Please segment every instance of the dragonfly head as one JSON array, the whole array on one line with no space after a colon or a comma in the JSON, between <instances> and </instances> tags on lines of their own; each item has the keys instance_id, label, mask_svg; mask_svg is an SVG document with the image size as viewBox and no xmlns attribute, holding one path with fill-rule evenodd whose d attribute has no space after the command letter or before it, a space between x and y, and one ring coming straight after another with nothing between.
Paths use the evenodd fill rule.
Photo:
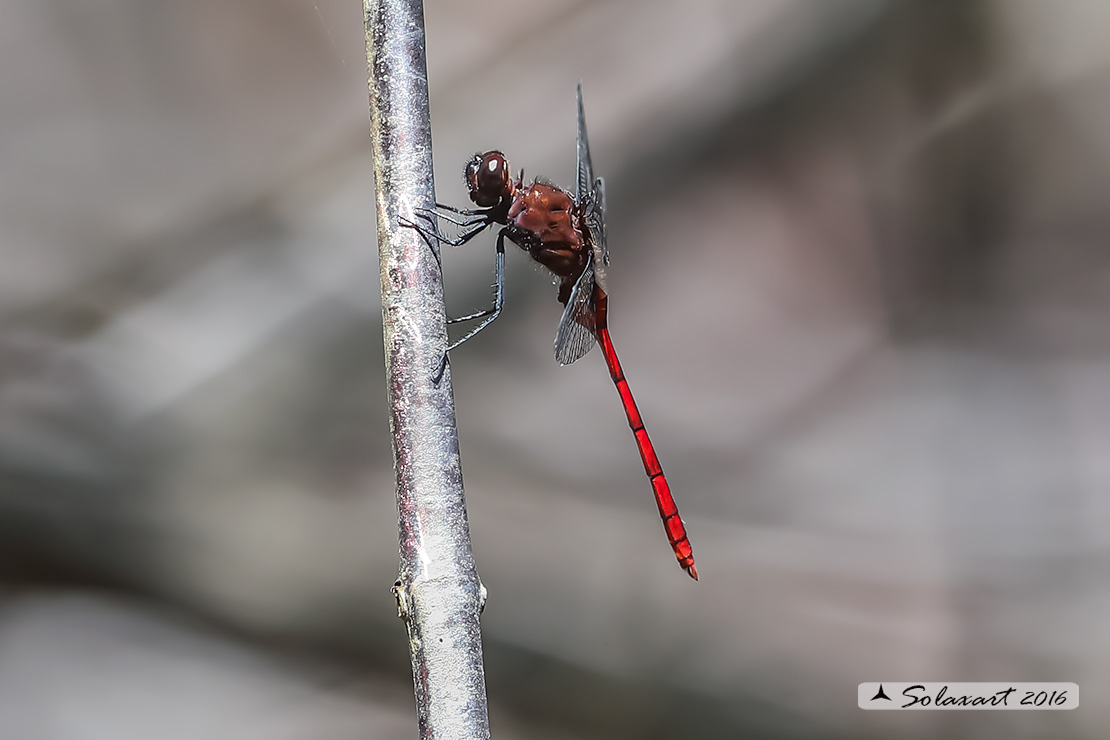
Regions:
<instances>
[{"instance_id":1,"label":"dragonfly head","mask_svg":"<svg viewBox=\"0 0 1110 740\"><path fill-rule=\"evenodd\" d=\"M512 197L513 188L510 176L508 161L500 151L493 150L482 154L477 154L467 163L464 173L470 199L480 207L492 207Z\"/></svg>"}]
</instances>

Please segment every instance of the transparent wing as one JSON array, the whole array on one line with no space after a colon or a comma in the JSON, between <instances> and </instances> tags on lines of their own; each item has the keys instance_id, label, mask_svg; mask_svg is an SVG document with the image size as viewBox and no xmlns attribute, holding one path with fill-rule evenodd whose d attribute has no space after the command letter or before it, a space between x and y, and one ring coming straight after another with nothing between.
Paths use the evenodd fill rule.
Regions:
<instances>
[{"instance_id":1,"label":"transparent wing","mask_svg":"<svg viewBox=\"0 0 1110 740\"><path fill-rule=\"evenodd\" d=\"M590 232L595 282L604 290L608 291L607 280L607 268L609 264L605 216L605 184L603 179L599 177L594 181L587 209L585 220Z\"/></svg>"},{"instance_id":2,"label":"transparent wing","mask_svg":"<svg viewBox=\"0 0 1110 740\"><path fill-rule=\"evenodd\" d=\"M576 202L582 207L586 209L585 220L590 231L594 268L594 279L603 289L607 288L607 268L609 264L605 218L605 186L603 178L594 178L587 133L581 87L580 82L577 89L578 116L577 125L577 183Z\"/></svg>"},{"instance_id":3,"label":"transparent wing","mask_svg":"<svg viewBox=\"0 0 1110 740\"><path fill-rule=\"evenodd\" d=\"M587 354L594 344L596 339L594 331L595 319L593 298L594 290L594 275L591 258L587 263L586 268L573 287L560 321L554 345L555 359L562 365L569 365Z\"/></svg>"},{"instance_id":4,"label":"transparent wing","mask_svg":"<svg viewBox=\"0 0 1110 740\"><path fill-rule=\"evenodd\" d=\"M584 198L590 194L594 181L583 105L581 83L579 82L577 89L577 179L576 201L581 204Z\"/></svg>"}]
</instances>

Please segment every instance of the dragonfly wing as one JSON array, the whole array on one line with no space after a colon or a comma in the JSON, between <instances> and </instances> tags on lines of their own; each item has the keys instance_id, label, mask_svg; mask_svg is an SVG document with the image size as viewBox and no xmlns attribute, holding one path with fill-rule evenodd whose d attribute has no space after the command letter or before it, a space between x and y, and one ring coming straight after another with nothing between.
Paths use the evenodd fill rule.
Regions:
<instances>
[{"instance_id":1,"label":"dragonfly wing","mask_svg":"<svg viewBox=\"0 0 1110 740\"><path fill-rule=\"evenodd\" d=\"M577 182L576 201L585 211L585 220L590 233L594 272L593 279L603 290L607 288L606 269L609 264L605 223L605 184L602 178L594 178L582 97L581 82L577 90L578 115L577 126Z\"/></svg>"},{"instance_id":2,"label":"dragonfly wing","mask_svg":"<svg viewBox=\"0 0 1110 740\"><path fill-rule=\"evenodd\" d=\"M594 289L594 276L591 258L573 287L560 321L554 345L555 359L562 365L569 365L587 354L596 342L594 305L593 301Z\"/></svg>"},{"instance_id":3,"label":"dragonfly wing","mask_svg":"<svg viewBox=\"0 0 1110 740\"><path fill-rule=\"evenodd\" d=\"M585 219L590 232L591 240L592 261L594 268L594 281L604 290L608 291L607 280L607 268L610 264L607 243L605 212L606 207L605 198L605 184L603 178L598 177L593 184Z\"/></svg>"},{"instance_id":4,"label":"dragonfly wing","mask_svg":"<svg viewBox=\"0 0 1110 740\"><path fill-rule=\"evenodd\" d=\"M576 199L581 204L584 198L589 195L594 182L592 165L587 134L582 97L581 83L579 83L577 90L577 181Z\"/></svg>"}]
</instances>

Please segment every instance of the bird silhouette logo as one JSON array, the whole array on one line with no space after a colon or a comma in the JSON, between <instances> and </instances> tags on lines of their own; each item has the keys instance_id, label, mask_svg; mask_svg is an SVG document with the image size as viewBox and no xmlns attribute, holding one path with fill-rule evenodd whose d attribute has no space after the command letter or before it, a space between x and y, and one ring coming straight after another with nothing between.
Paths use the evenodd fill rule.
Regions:
<instances>
[{"instance_id":1,"label":"bird silhouette logo","mask_svg":"<svg viewBox=\"0 0 1110 740\"><path fill-rule=\"evenodd\" d=\"M893 701L885 692L882 684L880 683L879 689L875 696L872 697L871 701L882 699L889 701Z\"/></svg>"}]
</instances>

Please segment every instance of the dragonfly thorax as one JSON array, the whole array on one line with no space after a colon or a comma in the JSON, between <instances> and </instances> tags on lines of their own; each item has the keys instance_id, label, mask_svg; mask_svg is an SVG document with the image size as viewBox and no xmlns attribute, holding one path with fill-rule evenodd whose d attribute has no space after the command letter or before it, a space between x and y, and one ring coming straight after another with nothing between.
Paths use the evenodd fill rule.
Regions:
<instances>
[{"instance_id":1,"label":"dragonfly thorax","mask_svg":"<svg viewBox=\"0 0 1110 740\"><path fill-rule=\"evenodd\" d=\"M580 275L585 265L587 254L578 216L578 209L572 195L557 187L539 181L516 189L508 215L510 227L507 237L528 252L532 258L549 269L558 277L572 280Z\"/></svg>"}]
</instances>

